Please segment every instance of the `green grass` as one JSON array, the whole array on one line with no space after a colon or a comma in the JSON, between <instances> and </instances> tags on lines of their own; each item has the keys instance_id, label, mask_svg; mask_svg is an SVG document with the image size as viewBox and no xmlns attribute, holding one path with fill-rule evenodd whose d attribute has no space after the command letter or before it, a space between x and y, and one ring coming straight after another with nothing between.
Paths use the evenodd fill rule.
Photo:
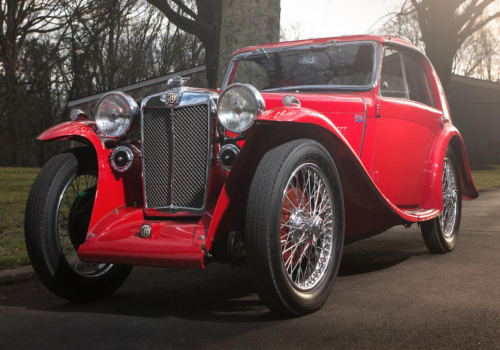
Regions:
<instances>
[{"instance_id":1,"label":"green grass","mask_svg":"<svg viewBox=\"0 0 500 350\"><path fill-rule=\"evenodd\" d=\"M497 165L485 165L478 167L472 167L472 174L475 184L478 189L482 189L496 187L500 186L500 165L496 164Z\"/></svg>"},{"instance_id":2,"label":"green grass","mask_svg":"<svg viewBox=\"0 0 500 350\"><path fill-rule=\"evenodd\" d=\"M32 184L36 176L40 170L39 168L18 168L0 167L0 269L13 268L28 265L30 264L25 247L24 232L24 214L26 201ZM500 165L485 165L480 167L473 167L472 176L477 187L482 189L500 186Z\"/></svg>"},{"instance_id":3,"label":"green grass","mask_svg":"<svg viewBox=\"0 0 500 350\"><path fill-rule=\"evenodd\" d=\"M36 176L40 170L39 168L20 168L0 167L0 269L13 268L28 265L30 264L25 246L24 233L24 217L26 201L32 184Z\"/></svg>"}]
</instances>

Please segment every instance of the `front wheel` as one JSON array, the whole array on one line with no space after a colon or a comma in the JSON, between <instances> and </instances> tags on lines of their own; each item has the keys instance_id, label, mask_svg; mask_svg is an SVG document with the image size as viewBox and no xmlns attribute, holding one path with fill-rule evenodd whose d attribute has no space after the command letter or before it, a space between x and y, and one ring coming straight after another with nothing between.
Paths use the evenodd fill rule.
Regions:
<instances>
[{"instance_id":1,"label":"front wheel","mask_svg":"<svg viewBox=\"0 0 500 350\"><path fill-rule=\"evenodd\" d=\"M342 193L339 177L334 164L326 150L317 142L310 140L297 140L278 147L266 153L259 165L253 179L248 200L246 223L247 257L252 280L259 296L270 309L285 316L298 316L311 313L321 308L330 294L337 275L342 253L344 234L344 209Z\"/></svg>"},{"instance_id":2,"label":"front wheel","mask_svg":"<svg viewBox=\"0 0 500 350\"><path fill-rule=\"evenodd\" d=\"M85 242L92 212L97 188L97 165L87 149L77 149L71 153L66 153L55 156L42 168L33 185L27 202L25 218L25 237L27 249L33 268L45 286L56 295L71 301L88 301L108 296L118 289L128 276L132 268L131 266L120 266L102 263L86 263L79 260L77 253L78 247Z\"/></svg>"},{"instance_id":3,"label":"front wheel","mask_svg":"<svg viewBox=\"0 0 500 350\"><path fill-rule=\"evenodd\" d=\"M440 254L447 253L453 250L456 244L461 218L462 200L461 196L460 177L456 156L452 148L448 147L443 164L442 183L443 205L443 210L438 217L427 222L422 222L421 229L425 244L432 253Z\"/></svg>"}]
</instances>

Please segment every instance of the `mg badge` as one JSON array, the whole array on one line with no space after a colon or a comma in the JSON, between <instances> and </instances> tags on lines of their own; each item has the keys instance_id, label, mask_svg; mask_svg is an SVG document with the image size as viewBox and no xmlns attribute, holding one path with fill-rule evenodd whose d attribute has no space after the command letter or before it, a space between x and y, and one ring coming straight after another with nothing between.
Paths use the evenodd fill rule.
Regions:
<instances>
[{"instance_id":1,"label":"mg badge","mask_svg":"<svg viewBox=\"0 0 500 350\"><path fill-rule=\"evenodd\" d=\"M151 226L148 224L144 224L141 226L140 233L143 238L147 238L151 236L152 230Z\"/></svg>"},{"instance_id":2,"label":"mg badge","mask_svg":"<svg viewBox=\"0 0 500 350\"><path fill-rule=\"evenodd\" d=\"M177 97L175 93L168 93L167 95L166 102L171 105L172 105L177 101Z\"/></svg>"}]
</instances>

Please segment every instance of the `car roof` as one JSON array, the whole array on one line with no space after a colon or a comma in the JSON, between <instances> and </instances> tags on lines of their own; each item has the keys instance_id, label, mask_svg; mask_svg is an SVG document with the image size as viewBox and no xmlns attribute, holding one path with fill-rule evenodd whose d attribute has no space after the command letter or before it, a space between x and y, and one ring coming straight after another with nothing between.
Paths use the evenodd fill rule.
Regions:
<instances>
[{"instance_id":1,"label":"car roof","mask_svg":"<svg viewBox=\"0 0 500 350\"><path fill-rule=\"evenodd\" d=\"M374 41L382 43L393 42L399 43L414 49L417 47L408 41L398 37L390 35L353 35L349 36L343 36L323 38L291 41L281 42L251 46L243 48L234 53L234 56L244 52L251 52L261 48L267 49L282 48L305 45L309 45L320 44L328 42L334 40L338 42L369 41Z\"/></svg>"}]
</instances>

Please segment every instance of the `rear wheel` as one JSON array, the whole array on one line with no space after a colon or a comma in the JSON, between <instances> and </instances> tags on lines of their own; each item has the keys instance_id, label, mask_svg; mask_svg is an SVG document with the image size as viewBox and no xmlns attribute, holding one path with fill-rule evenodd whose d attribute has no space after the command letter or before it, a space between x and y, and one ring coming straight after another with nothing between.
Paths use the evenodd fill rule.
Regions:
<instances>
[{"instance_id":1,"label":"rear wheel","mask_svg":"<svg viewBox=\"0 0 500 350\"><path fill-rule=\"evenodd\" d=\"M78 247L84 243L89 226L96 193L98 176L96 167L91 160L92 157L77 158L74 153L65 153L54 157L44 166L33 184L27 203L25 221L25 238L29 257L35 271L45 286L55 294L65 299L73 301L85 301L109 296L125 281L132 267L100 263L88 263L80 261L77 254ZM75 153L83 154L81 149Z\"/></svg>"},{"instance_id":2,"label":"rear wheel","mask_svg":"<svg viewBox=\"0 0 500 350\"><path fill-rule=\"evenodd\" d=\"M331 292L337 275L343 248L344 232L344 213L342 193L339 179L335 166L326 150L317 142L310 140L299 140L285 144L270 151L261 160L253 179L248 201L246 227L247 250L250 273L256 289L260 297L271 310L286 316L296 316L308 314L321 308Z\"/></svg>"},{"instance_id":3,"label":"rear wheel","mask_svg":"<svg viewBox=\"0 0 500 350\"><path fill-rule=\"evenodd\" d=\"M462 198L461 199L460 174L458 168L458 163L454 152L452 148L448 147L444 161L442 177L443 209L439 216L432 220L422 223L421 229L425 244L432 253L442 254L452 251L455 247L459 230L461 218Z\"/></svg>"}]
</instances>

